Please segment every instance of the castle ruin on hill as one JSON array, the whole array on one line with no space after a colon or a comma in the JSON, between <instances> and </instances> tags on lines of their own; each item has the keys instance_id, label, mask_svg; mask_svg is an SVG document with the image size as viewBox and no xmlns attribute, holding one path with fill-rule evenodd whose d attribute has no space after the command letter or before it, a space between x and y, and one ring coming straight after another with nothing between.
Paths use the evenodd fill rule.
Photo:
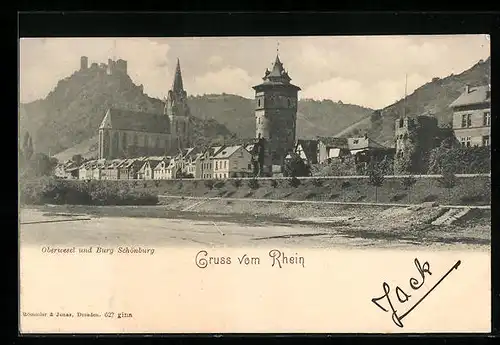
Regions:
<instances>
[{"instance_id":1,"label":"castle ruin on hill","mask_svg":"<svg viewBox=\"0 0 500 345\"><path fill-rule=\"evenodd\" d=\"M84 71L90 69L94 70L99 69L105 71L109 75L114 75L119 73L123 74L127 74L127 61L122 59L114 60L109 58L107 64L103 63L99 64L95 62L89 66L89 61L87 56L82 56L80 59L80 71Z\"/></svg>"}]
</instances>

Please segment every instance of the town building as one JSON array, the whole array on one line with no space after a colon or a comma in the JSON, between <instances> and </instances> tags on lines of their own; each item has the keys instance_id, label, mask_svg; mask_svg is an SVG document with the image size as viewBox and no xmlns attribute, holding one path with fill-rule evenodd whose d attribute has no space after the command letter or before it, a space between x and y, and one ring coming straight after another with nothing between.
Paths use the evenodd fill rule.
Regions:
<instances>
[{"instance_id":1,"label":"town building","mask_svg":"<svg viewBox=\"0 0 500 345\"><path fill-rule=\"evenodd\" d=\"M450 106L453 111L453 118L452 127L455 135L459 142L465 147L480 146L490 146L491 142L491 89L490 85L474 87L466 85L464 91Z\"/></svg>"},{"instance_id":2,"label":"town building","mask_svg":"<svg viewBox=\"0 0 500 345\"><path fill-rule=\"evenodd\" d=\"M319 137L317 140L317 162L321 164L326 164L331 163L333 159L340 158L350 155L349 147L347 138L327 137Z\"/></svg>"},{"instance_id":3,"label":"town building","mask_svg":"<svg viewBox=\"0 0 500 345\"><path fill-rule=\"evenodd\" d=\"M115 180L119 179L119 168L120 164L124 161L117 159L113 160L104 162L101 169L100 179L105 180Z\"/></svg>"},{"instance_id":4,"label":"town building","mask_svg":"<svg viewBox=\"0 0 500 345\"><path fill-rule=\"evenodd\" d=\"M278 54L271 70L266 69L262 83L253 87L255 91L255 108L256 130L256 139L264 139L264 154L263 171L260 172L261 175L270 174L273 165L283 166L285 156L290 152L293 152L296 139L296 126L298 95L299 87L290 83L291 79L285 70Z\"/></svg>"},{"instance_id":5,"label":"town building","mask_svg":"<svg viewBox=\"0 0 500 345\"><path fill-rule=\"evenodd\" d=\"M153 179L158 180L172 179L171 170L169 168L171 161L171 157L165 157L165 158L158 162L154 168L153 169Z\"/></svg>"},{"instance_id":6,"label":"town building","mask_svg":"<svg viewBox=\"0 0 500 345\"><path fill-rule=\"evenodd\" d=\"M119 179L128 180L137 178L137 173L142 166L143 164L143 160L142 158L139 158L135 159L124 159L118 167L118 173Z\"/></svg>"},{"instance_id":7,"label":"town building","mask_svg":"<svg viewBox=\"0 0 500 345\"><path fill-rule=\"evenodd\" d=\"M318 147L319 141L317 140L311 140L299 139L296 144L294 152L297 153L306 164L309 165L317 164L318 160L319 146Z\"/></svg>"},{"instance_id":8,"label":"town building","mask_svg":"<svg viewBox=\"0 0 500 345\"><path fill-rule=\"evenodd\" d=\"M79 179L79 166L75 163L70 160L66 162L58 164L55 168L54 170L54 174L57 178L66 179Z\"/></svg>"},{"instance_id":9,"label":"town building","mask_svg":"<svg viewBox=\"0 0 500 345\"><path fill-rule=\"evenodd\" d=\"M439 127L437 119L431 116L422 115L415 118L406 116L400 118L395 121L395 135L394 139L395 143L394 168L394 173L427 173L427 158L431 150L439 146L444 139L450 136L450 132L448 129Z\"/></svg>"},{"instance_id":10,"label":"town building","mask_svg":"<svg viewBox=\"0 0 500 345\"><path fill-rule=\"evenodd\" d=\"M206 179L210 179L214 178L214 157L221 151L226 147L224 146L213 146L215 147L210 147L203 152L201 158L197 161L198 166L197 168L200 172L201 178Z\"/></svg>"},{"instance_id":11,"label":"town building","mask_svg":"<svg viewBox=\"0 0 500 345\"><path fill-rule=\"evenodd\" d=\"M121 109L114 107L107 110L99 128L98 150L100 159L130 158L151 155L166 155L173 151L177 152L188 147L191 140L191 117L187 101L187 95L183 85L179 61L177 61L176 71L172 88L168 94L163 114L155 114Z\"/></svg>"},{"instance_id":12,"label":"town building","mask_svg":"<svg viewBox=\"0 0 500 345\"><path fill-rule=\"evenodd\" d=\"M155 179L154 176L154 170L160 162L161 162L166 158L159 156L152 156L147 158L144 162L142 166L138 171L138 179L151 180Z\"/></svg>"},{"instance_id":13,"label":"town building","mask_svg":"<svg viewBox=\"0 0 500 345\"><path fill-rule=\"evenodd\" d=\"M213 176L217 179L221 179L237 177L250 177L253 171L252 162L252 156L243 146L239 145L237 146L229 146L218 152L213 158L214 167Z\"/></svg>"}]
</instances>

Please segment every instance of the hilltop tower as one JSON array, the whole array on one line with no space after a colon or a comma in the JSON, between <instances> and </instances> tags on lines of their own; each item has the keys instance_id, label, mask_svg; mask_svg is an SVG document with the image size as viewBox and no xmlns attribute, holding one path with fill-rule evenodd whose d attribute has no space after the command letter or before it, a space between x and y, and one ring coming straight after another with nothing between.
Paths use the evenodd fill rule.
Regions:
<instances>
[{"instance_id":1,"label":"hilltop tower","mask_svg":"<svg viewBox=\"0 0 500 345\"><path fill-rule=\"evenodd\" d=\"M264 158L263 167L264 173L270 173L273 165L283 165L284 159L288 152L293 151L296 137L296 125L298 94L301 88L290 83L291 79L285 70L278 53L271 71L266 69L262 83L253 87L256 93L255 98L256 138L263 139L264 145Z\"/></svg>"},{"instance_id":2,"label":"hilltop tower","mask_svg":"<svg viewBox=\"0 0 500 345\"><path fill-rule=\"evenodd\" d=\"M87 70L88 68L88 57L86 56L81 56L80 63L80 70Z\"/></svg>"},{"instance_id":3,"label":"hilltop tower","mask_svg":"<svg viewBox=\"0 0 500 345\"><path fill-rule=\"evenodd\" d=\"M435 117L422 115L415 118L411 118L406 116L400 118L395 121L395 144L396 152L394 162L394 172L403 174L408 173L425 173L427 169L427 163L425 160L430 151L438 145L441 137L441 131L438 126L438 121Z\"/></svg>"},{"instance_id":4,"label":"hilltop tower","mask_svg":"<svg viewBox=\"0 0 500 345\"><path fill-rule=\"evenodd\" d=\"M179 59L177 59L177 64L174 78L171 91L169 90L164 110L164 114L168 116L171 124L171 144L170 146L172 150L181 150L190 147L191 143L191 127L190 129L191 115L187 102L187 94L183 87L183 83Z\"/></svg>"}]
</instances>

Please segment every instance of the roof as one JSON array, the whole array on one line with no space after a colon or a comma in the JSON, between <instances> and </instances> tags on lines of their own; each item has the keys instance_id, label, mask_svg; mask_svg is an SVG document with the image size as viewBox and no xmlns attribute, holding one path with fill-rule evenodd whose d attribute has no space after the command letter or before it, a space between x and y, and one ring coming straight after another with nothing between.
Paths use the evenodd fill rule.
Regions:
<instances>
[{"instance_id":1,"label":"roof","mask_svg":"<svg viewBox=\"0 0 500 345\"><path fill-rule=\"evenodd\" d=\"M262 78L264 82L259 85L252 87L255 89L260 88L267 85L273 85L271 86L280 85L292 87L298 90L301 88L290 83L291 79L290 77L284 68L282 63L279 58L279 55L277 55L275 61L271 70L266 69L264 77Z\"/></svg>"},{"instance_id":2,"label":"roof","mask_svg":"<svg viewBox=\"0 0 500 345\"><path fill-rule=\"evenodd\" d=\"M181 71L179 58L177 58L177 62L175 74L173 83L172 88L173 91L180 91L184 90L183 88L183 84Z\"/></svg>"},{"instance_id":3,"label":"roof","mask_svg":"<svg viewBox=\"0 0 500 345\"><path fill-rule=\"evenodd\" d=\"M227 146L212 146L214 147L210 147L206 150L208 151L210 157L212 157L218 154L221 150L225 148Z\"/></svg>"},{"instance_id":4,"label":"roof","mask_svg":"<svg viewBox=\"0 0 500 345\"><path fill-rule=\"evenodd\" d=\"M470 87L465 91L453 102L450 105L451 108L461 106L486 103L491 103L491 90L489 85L484 85L486 86Z\"/></svg>"},{"instance_id":5,"label":"roof","mask_svg":"<svg viewBox=\"0 0 500 345\"><path fill-rule=\"evenodd\" d=\"M318 142L322 142L325 146L330 147L347 148L348 146L348 142L347 138L327 137L318 137Z\"/></svg>"},{"instance_id":6,"label":"roof","mask_svg":"<svg viewBox=\"0 0 500 345\"><path fill-rule=\"evenodd\" d=\"M135 131L151 133L170 134L170 122L168 117L162 114L157 114L133 111L114 108L110 108L106 113L104 118L99 128L101 129L106 128Z\"/></svg>"},{"instance_id":7,"label":"roof","mask_svg":"<svg viewBox=\"0 0 500 345\"><path fill-rule=\"evenodd\" d=\"M300 145L306 156L308 160L312 161L316 161L318 145L318 140L311 140L299 139L297 142L297 146Z\"/></svg>"},{"instance_id":8,"label":"roof","mask_svg":"<svg viewBox=\"0 0 500 345\"><path fill-rule=\"evenodd\" d=\"M217 159L221 159L228 158L232 155L238 150L244 148L240 145L236 145L238 146L231 146L227 147L222 150L217 154L216 154L214 158Z\"/></svg>"},{"instance_id":9,"label":"roof","mask_svg":"<svg viewBox=\"0 0 500 345\"><path fill-rule=\"evenodd\" d=\"M358 138L348 138L348 148L351 150L356 150L368 148L384 148L386 147L382 145L370 138L364 137L360 137Z\"/></svg>"}]
</instances>

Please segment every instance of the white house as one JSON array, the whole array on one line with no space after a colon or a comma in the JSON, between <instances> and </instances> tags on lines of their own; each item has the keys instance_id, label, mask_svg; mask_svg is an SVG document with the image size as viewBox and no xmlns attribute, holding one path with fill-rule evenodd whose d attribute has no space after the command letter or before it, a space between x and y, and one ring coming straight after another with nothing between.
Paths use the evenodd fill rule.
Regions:
<instances>
[{"instance_id":1,"label":"white house","mask_svg":"<svg viewBox=\"0 0 500 345\"><path fill-rule=\"evenodd\" d=\"M168 168L170 164L171 160L171 157L165 157L165 159L161 160L156 166L153 170L153 179L157 180L170 179L172 178L171 174L168 174Z\"/></svg>"},{"instance_id":2,"label":"white house","mask_svg":"<svg viewBox=\"0 0 500 345\"><path fill-rule=\"evenodd\" d=\"M239 145L235 146L229 146L219 151L213 158L213 177L217 179L221 179L233 177L247 177L252 175L253 169L251 162L252 156L243 146Z\"/></svg>"},{"instance_id":3,"label":"white house","mask_svg":"<svg viewBox=\"0 0 500 345\"><path fill-rule=\"evenodd\" d=\"M215 146L211 147L204 151L196 163L197 165L197 170L201 179L212 179L214 176L214 164L213 160L214 156L224 149L224 146Z\"/></svg>"}]
</instances>

